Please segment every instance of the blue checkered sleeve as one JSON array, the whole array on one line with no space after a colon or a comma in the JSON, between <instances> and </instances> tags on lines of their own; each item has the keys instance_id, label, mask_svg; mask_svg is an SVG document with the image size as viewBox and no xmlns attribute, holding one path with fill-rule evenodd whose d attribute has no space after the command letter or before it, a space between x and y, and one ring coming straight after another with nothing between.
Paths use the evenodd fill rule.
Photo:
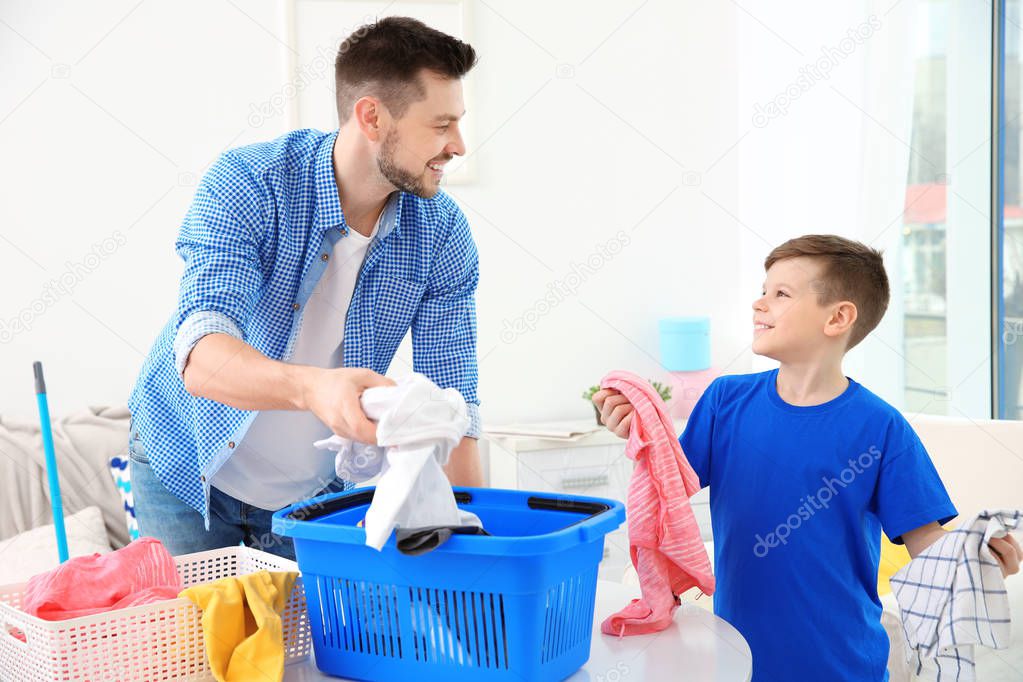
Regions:
<instances>
[{"instance_id":1,"label":"blue checkered sleeve","mask_svg":"<svg viewBox=\"0 0 1023 682\"><path fill-rule=\"evenodd\" d=\"M173 344L175 363L179 375L183 374L189 353L203 336L212 333L224 333L241 339L254 308L263 279L259 261L258 241L250 224L252 212L245 219L239 218L240 207L226 204L217 188L230 161L224 158L210 170L200 185L182 226L175 246L177 253L186 263L181 280L177 316L177 330ZM235 192L244 202L245 192ZM229 185L226 190L238 189Z\"/></svg>"},{"instance_id":2,"label":"blue checkered sleeve","mask_svg":"<svg viewBox=\"0 0 1023 682\"><path fill-rule=\"evenodd\" d=\"M414 370L423 374L443 388L454 388L460 391L467 404L471 424L466 436L480 438L481 425L477 392L478 378L476 347L477 340L475 294L479 278L478 253L467 222L462 212L455 207L452 215L453 225L433 264L429 285L412 322L413 362Z\"/></svg>"}]
</instances>

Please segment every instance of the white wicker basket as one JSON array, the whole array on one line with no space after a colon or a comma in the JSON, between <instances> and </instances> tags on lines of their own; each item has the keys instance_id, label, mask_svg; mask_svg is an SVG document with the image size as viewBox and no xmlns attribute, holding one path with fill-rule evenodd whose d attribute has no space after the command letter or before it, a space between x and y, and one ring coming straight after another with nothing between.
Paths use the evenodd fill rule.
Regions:
<instances>
[{"instance_id":1,"label":"white wicker basket","mask_svg":"<svg viewBox=\"0 0 1023 682\"><path fill-rule=\"evenodd\" d=\"M23 613L19 608L25 588L23 584L0 586L0 679L4 682L108 682L212 679L204 645L199 609L187 599L175 599L62 621L47 621ZM298 571L296 563L259 550L238 546L174 557L185 587L258 571ZM311 647L304 589L299 577L282 614L286 663L308 657ZM25 642L11 633L13 629L25 634Z\"/></svg>"}]
</instances>

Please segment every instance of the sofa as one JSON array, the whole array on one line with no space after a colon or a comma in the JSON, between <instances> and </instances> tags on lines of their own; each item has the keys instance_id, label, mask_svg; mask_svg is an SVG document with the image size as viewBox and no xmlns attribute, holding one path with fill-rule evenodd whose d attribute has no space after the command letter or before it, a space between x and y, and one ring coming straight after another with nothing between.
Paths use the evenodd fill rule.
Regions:
<instances>
[{"instance_id":1,"label":"sofa","mask_svg":"<svg viewBox=\"0 0 1023 682\"><path fill-rule=\"evenodd\" d=\"M86 408L51 422L69 548L72 556L119 548L130 541L130 486L125 482L117 482L123 471L115 466L126 462L129 416L128 406L98 406ZM53 525L53 521L41 434L38 419L0 416L0 557L0 585L21 582L32 574L57 564Z\"/></svg>"},{"instance_id":2,"label":"sofa","mask_svg":"<svg viewBox=\"0 0 1023 682\"><path fill-rule=\"evenodd\" d=\"M1001 420L978 420L962 417L944 417L928 415L906 415L927 449L960 515L953 523L965 521L983 509L1023 509L1023 421ZM1018 682L1023 676L1023 571L1006 579L1013 622L1011 646L1007 649L996 651L982 648L977 650L977 679L986 682ZM904 682L918 678L900 666L895 654L904 642L898 619L898 607L892 595L882 596L889 633L893 639L893 654L890 660L891 682ZM1023 534L1017 533L1017 538L1023 539Z\"/></svg>"}]
</instances>

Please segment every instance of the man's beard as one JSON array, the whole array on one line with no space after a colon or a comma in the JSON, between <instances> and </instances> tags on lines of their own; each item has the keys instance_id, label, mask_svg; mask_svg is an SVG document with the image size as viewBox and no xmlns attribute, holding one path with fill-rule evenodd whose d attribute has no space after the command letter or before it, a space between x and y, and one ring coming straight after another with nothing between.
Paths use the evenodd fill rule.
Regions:
<instances>
[{"instance_id":1,"label":"man's beard","mask_svg":"<svg viewBox=\"0 0 1023 682\"><path fill-rule=\"evenodd\" d=\"M394 153L400 142L397 132L393 129L386 134L378 160L378 168L382 175L394 186L399 190L408 193L424 198L432 198L439 189L427 187L422 173L417 175L397 165L394 160Z\"/></svg>"}]
</instances>

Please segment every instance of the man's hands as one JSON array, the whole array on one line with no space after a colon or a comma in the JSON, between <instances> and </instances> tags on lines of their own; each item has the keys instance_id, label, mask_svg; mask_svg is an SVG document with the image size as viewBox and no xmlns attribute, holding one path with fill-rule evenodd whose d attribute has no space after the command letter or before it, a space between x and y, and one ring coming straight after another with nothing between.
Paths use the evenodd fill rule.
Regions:
<instances>
[{"instance_id":1,"label":"man's hands","mask_svg":"<svg viewBox=\"0 0 1023 682\"><path fill-rule=\"evenodd\" d=\"M302 408L312 412L337 435L366 444L376 444L376 424L367 418L361 406L360 397L366 388L394 385L394 381L368 369L354 368L323 369L308 367L303 383L302 398Z\"/></svg>"},{"instance_id":2,"label":"man's hands","mask_svg":"<svg viewBox=\"0 0 1023 682\"><path fill-rule=\"evenodd\" d=\"M593 395L592 401L600 412L602 423L611 431L621 438L626 439L628 438L634 412L634 408L619 391L612 389L602 389Z\"/></svg>"},{"instance_id":3,"label":"man's hands","mask_svg":"<svg viewBox=\"0 0 1023 682\"><path fill-rule=\"evenodd\" d=\"M337 435L368 444L376 444L376 426L364 415L360 400L362 392L369 387L393 385L393 381L368 369L358 368L325 368L287 363L271 359L242 340L223 333L213 333L202 337L189 354L182 378L188 393L246 410L310 410Z\"/></svg>"}]
</instances>

